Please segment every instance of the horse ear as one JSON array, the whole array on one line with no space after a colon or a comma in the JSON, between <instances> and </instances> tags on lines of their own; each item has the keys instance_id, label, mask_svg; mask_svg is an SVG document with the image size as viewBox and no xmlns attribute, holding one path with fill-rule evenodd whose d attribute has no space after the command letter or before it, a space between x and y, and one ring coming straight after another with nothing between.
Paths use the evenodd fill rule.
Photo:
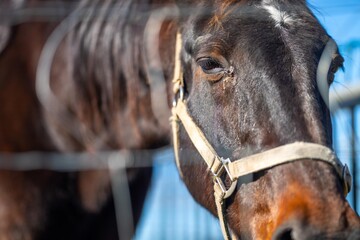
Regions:
<instances>
[{"instance_id":1,"label":"horse ear","mask_svg":"<svg viewBox=\"0 0 360 240\"><path fill-rule=\"evenodd\" d=\"M7 44L9 40L10 36L10 27L9 27L5 25L0 24L0 54L3 51Z\"/></svg>"}]
</instances>

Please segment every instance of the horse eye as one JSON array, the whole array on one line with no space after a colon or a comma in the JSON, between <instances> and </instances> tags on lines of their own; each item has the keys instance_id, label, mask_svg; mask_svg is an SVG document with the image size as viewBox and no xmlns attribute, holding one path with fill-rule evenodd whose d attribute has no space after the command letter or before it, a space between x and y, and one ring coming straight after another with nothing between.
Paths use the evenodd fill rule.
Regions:
<instances>
[{"instance_id":1,"label":"horse eye","mask_svg":"<svg viewBox=\"0 0 360 240\"><path fill-rule=\"evenodd\" d=\"M198 65L202 68L203 72L207 74L214 74L219 73L223 71L224 71L224 67L217 61L211 58L202 58L198 60L197 61Z\"/></svg>"}]
</instances>

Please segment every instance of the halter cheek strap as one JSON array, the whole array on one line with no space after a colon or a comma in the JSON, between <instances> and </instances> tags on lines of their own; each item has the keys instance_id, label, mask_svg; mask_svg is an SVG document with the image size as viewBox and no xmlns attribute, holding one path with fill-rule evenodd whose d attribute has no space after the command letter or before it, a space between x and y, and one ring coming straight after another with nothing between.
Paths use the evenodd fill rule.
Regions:
<instances>
[{"instance_id":1,"label":"halter cheek strap","mask_svg":"<svg viewBox=\"0 0 360 240\"><path fill-rule=\"evenodd\" d=\"M291 162L301 160L313 160L322 161L332 165L343 183L345 197L350 190L352 179L348 167L342 164L331 149L318 144L301 142L296 142L275 148L237 160L232 161L222 158L218 155L201 130L195 123L187 111L186 101L184 98L184 86L182 73L180 63L181 39L181 35L177 34L177 39L175 59L175 72L173 81L175 98L173 104L171 122L172 122L173 142L176 162L181 178L183 175L180 165L179 152L180 148L179 137L180 122L184 128L195 147L207 165L209 171L213 177L214 181L214 196L218 215L222 232L225 240L237 238L232 236L225 217L226 207L225 200L233 194L236 188L238 178L245 175L267 169L272 167ZM222 179L226 173L232 184L227 188Z\"/></svg>"}]
</instances>

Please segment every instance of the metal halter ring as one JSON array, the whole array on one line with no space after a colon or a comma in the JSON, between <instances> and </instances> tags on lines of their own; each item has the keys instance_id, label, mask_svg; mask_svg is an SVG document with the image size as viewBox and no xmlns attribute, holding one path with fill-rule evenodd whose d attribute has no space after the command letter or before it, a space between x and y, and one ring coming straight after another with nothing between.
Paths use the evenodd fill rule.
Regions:
<instances>
[{"instance_id":1,"label":"metal halter ring","mask_svg":"<svg viewBox=\"0 0 360 240\"><path fill-rule=\"evenodd\" d=\"M222 164L218 171L216 172L212 172L214 176L214 183L218 184L220 188L224 194L224 196L223 198L225 199L231 196L235 189L237 184L237 179L232 178L232 175L231 177L228 167L228 163L229 165L230 161L231 160L227 159L220 158ZM231 184L229 188L227 189L224 183L221 178L221 177L225 171L226 172L231 181Z\"/></svg>"},{"instance_id":2,"label":"metal halter ring","mask_svg":"<svg viewBox=\"0 0 360 240\"><path fill-rule=\"evenodd\" d=\"M185 93L184 87L183 85L179 85L179 87L177 89L176 93L174 94L173 103L172 102L173 107L176 107L177 103L177 102L180 98L181 102L184 98L184 91Z\"/></svg>"},{"instance_id":3,"label":"metal halter ring","mask_svg":"<svg viewBox=\"0 0 360 240\"><path fill-rule=\"evenodd\" d=\"M346 163L343 168L342 176L343 182L344 180L344 184L346 195L349 191L350 192L352 184L352 177L351 175L348 167Z\"/></svg>"}]
</instances>

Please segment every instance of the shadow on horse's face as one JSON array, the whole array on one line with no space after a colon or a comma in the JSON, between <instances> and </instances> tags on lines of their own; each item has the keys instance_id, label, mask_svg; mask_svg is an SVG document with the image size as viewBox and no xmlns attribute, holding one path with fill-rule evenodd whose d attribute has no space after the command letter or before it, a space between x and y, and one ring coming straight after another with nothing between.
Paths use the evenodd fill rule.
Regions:
<instances>
[{"instance_id":1,"label":"shadow on horse's face","mask_svg":"<svg viewBox=\"0 0 360 240\"><path fill-rule=\"evenodd\" d=\"M299 1L295 4L291 4L286 1L262 1L252 4L248 1L217 1L211 8L204 8L186 18L182 33L184 45L182 55L187 106L189 113L219 155L224 158L237 159L279 146L298 141L315 143L331 147L332 142L330 114L320 95L316 82L316 72L319 59L329 37L303 2ZM332 166L323 162L314 161L298 161L282 165L244 177L239 180L235 194L227 200L226 216L229 226L235 234L243 239L308 239L331 238L342 239L350 236L360 225L358 217L343 197L343 188L338 176ZM180 128L181 147L180 152L181 166L185 182L196 200L216 214L211 177L203 160L191 142L185 130ZM341 55L335 54L331 69L337 69L342 63ZM333 72L329 72L329 83L331 84Z\"/></svg>"}]
</instances>

